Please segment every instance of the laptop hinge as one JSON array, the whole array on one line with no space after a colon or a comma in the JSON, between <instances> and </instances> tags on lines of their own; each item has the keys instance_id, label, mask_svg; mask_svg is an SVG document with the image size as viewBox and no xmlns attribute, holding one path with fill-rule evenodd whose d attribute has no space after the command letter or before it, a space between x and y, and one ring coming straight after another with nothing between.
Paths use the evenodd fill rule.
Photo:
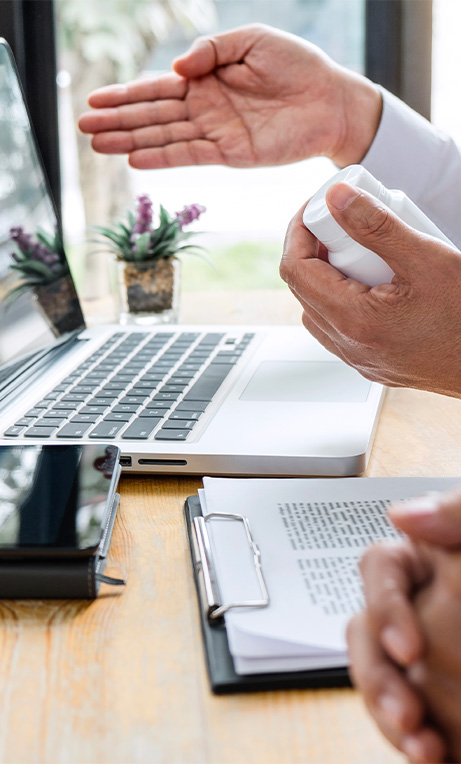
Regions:
<instances>
[{"instance_id":1,"label":"laptop hinge","mask_svg":"<svg viewBox=\"0 0 461 764\"><path fill-rule=\"evenodd\" d=\"M38 378L59 360L75 350L77 343L88 340L84 340L78 335L74 335L63 343L48 350L44 351L42 355L35 356L28 366L12 376L11 380L5 386L0 393L0 412L4 408L10 405L12 399L16 400L18 396L28 388Z\"/></svg>"}]
</instances>

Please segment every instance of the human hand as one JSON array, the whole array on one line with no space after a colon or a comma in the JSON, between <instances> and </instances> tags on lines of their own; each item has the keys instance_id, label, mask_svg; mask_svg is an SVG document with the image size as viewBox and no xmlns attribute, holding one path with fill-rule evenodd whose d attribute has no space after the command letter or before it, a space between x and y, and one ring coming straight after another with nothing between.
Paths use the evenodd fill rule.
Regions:
<instances>
[{"instance_id":1,"label":"human hand","mask_svg":"<svg viewBox=\"0 0 461 764\"><path fill-rule=\"evenodd\" d=\"M461 489L440 495L434 494L394 505L389 511L390 518L399 529L405 531L412 538L396 546L378 545L367 551L361 563L366 602L366 610L351 620L348 631L352 676L363 694L366 705L383 733L414 762L461 761L461 726L459 722L461 702L461 660L457 640L461 624Z\"/></svg>"},{"instance_id":2,"label":"human hand","mask_svg":"<svg viewBox=\"0 0 461 764\"><path fill-rule=\"evenodd\" d=\"M141 169L160 168L184 165L221 164L237 167L278 165L320 155L328 156L341 166L359 162L367 151L374 137L381 117L382 103L378 89L368 80L337 65L315 46L297 37L263 25L254 24L211 37L198 38L187 53L173 63L174 72L149 79L99 89L89 95L89 105L95 109L81 116L79 126L84 133L93 134L92 147L100 153L128 153L131 166Z\"/></svg>"},{"instance_id":3,"label":"human hand","mask_svg":"<svg viewBox=\"0 0 461 764\"><path fill-rule=\"evenodd\" d=\"M334 218L356 241L380 255L396 273L391 283L370 287L346 277L328 263L326 249L303 225L301 209L289 224L280 269L281 275L302 305L304 325L325 347L370 379L392 386L413 387L461 397L461 357L459 351L461 336L461 306L459 288L461 281L461 255L459 251L440 241L415 231L397 218L390 210L368 194L344 183L332 185L326 195L327 203Z\"/></svg>"}]
</instances>

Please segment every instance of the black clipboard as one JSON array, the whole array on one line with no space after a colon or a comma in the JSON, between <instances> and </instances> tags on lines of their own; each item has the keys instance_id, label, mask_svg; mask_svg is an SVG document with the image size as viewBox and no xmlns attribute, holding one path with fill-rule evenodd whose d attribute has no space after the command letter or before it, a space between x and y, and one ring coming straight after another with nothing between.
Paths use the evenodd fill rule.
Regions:
<instances>
[{"instance_id":1,"label":"black clipboard","mask_svg":"<svg viewBox=\"0 0 461 764\"><path fill-rule=\"evenodd\" d=\"M194 518L203 516L198 496L192 496L186 500L184 510L192 565L197 594L207 671L212 692L218 694L294 689L341 687L351 686L347 667L308 670L304 671L246 675L239 675L235 672L232 657L229 650L226 630L223 618L211 621L208 614L208 604L204 599L201 567L201 563L196 551L197 545L195 535Z\"/></svg>"}]
</instances>

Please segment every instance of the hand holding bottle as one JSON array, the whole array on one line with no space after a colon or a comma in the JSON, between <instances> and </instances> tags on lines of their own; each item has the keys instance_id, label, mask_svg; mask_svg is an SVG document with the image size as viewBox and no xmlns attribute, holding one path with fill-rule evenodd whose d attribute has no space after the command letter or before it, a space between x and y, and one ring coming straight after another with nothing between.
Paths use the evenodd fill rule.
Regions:
<instances>
[{"instance_id":1,"label":"hand holding bottle","mask_svg":"<svg viewBox=\"0 0 461 764\"><path fill-rule=\"evenodd\" d=\"M374 252L360 244L348 235L332 217L326 201L327 190L337 182L348 182L369 193L385 206L398 215L400 219L417 230L439 239L453 246L451 242L419 208L401 191L387 189L364 168L358 165L351 165L336 174L318 190L306 206L303 216L304 225L326 246L329 262L346 276L372 286L392 281L394 273L388 264Z\"/></svg>"},{"instance_id":2,"label":"hand holding bottle","mask_svg":"<svg viewBox=\"0 0 461 764\"><path fill-rule=\"evenodd\" d=\"M459 298L459 285L461 281L461 253L452 246L415 230L404 223L388 208L367 193L344 183L337 183L328 190L326 197L332 217L353 239L382 258L395 274L391 282L372 287L346 277L327 262L327 249L303 224L303 209L294 217L288 228L280 270L282 276L303 307L303 322L307 329L328 349L370 379L392 386L413 387L461 397L461 358L459 352L461 340L461 302Z\"/></svg>"}]
</instances>

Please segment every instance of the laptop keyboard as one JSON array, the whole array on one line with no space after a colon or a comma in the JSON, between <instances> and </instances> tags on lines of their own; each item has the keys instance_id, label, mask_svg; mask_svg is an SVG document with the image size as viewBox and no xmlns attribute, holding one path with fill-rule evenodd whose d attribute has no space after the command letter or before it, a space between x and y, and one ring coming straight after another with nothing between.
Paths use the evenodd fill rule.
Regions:
<instances>
[{"instance_id":1,"label":"laptop keyboard","mask_svg":"<svg viewBox=\"0 0 461 764\"><path fill-rule=\"evenodd\" d=\"M248 333L238 336L212 332L203 334L194 332L123 333L118 332L59 384L3 434L8 437L74 439L87 438L105 441L111 439L185 441L203 414L224 381L250 343L255 335Z\"/></svg>"}]
</instances>

